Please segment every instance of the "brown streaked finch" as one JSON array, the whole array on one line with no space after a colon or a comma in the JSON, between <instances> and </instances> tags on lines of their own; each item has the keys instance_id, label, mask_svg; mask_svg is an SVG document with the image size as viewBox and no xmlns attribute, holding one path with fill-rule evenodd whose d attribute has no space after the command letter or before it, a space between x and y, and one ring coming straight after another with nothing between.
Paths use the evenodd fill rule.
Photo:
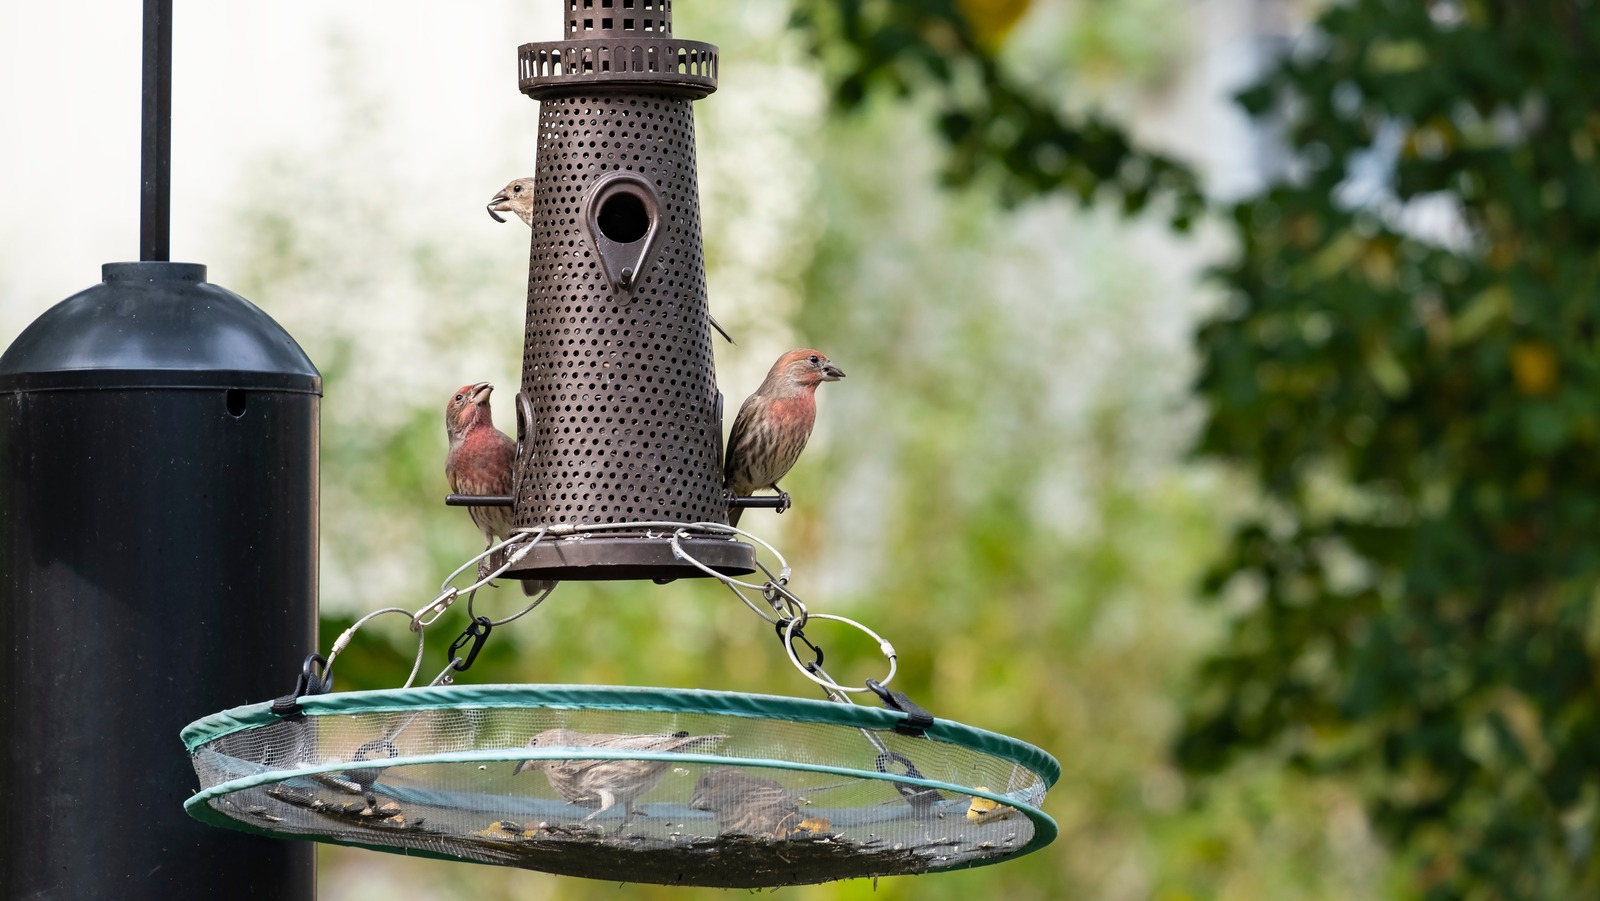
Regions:
<instances>
[{"instance_id":1,"label":"brown streaked finch","mask_svg":"<svg viewBox=\"0 0 1600 901\"><path fill-rule=\"evenodd\" d=\"M490 216L497 222L506 222L497 212L509 212L515 214L531 228L535 182L534 178L518 178L510 182L488 202L486 208Z\"/></svg>"},{"instance_id":2,"label":"brown streaked finch","mask_svg":"<svg viewBox=\"0 0 1600 901\"><path fill-rule=\"evenodd\" d=\"M785 840L803 834L824 832L831 827L828 821L819 817L803 818L799 808L805 801L776 781L750 775L735 767L720 766L708 769L699 780L688 806L693 809L710 811L715 815L720 834L735 834Z\"/></svg>"},{"instance_id":3,"label":"brown streaked finch","mask_svg":"<svg viewBox=\"0 0 1600 901\"><path fill-rule=\"evenodd\" d=\"M531 228L535 193L535 178L519 178L511 181L498 193L491 198L486 207L490 216L498 222L506 221L497 212L512 212ZM708 312L707 317L710 325L726 340L731 344L736 344L729 334Z\"/></svg>"},{"instance_id":4,"label":"brown streaked finch","mask_svg":"<svg viewBox=\"0 0 1600 901\"><path fill-rule=\"evenodd\" d=\"M513 468L516 444L512 439L494 427L490 405L493 384L480 382L458 388L446 407L446 429L449 442L445 470L452 493L467 495L509 495L513 493ZM467 508L471 518L485 538L486 548L510 536L515 513L511 507L472 507ZM531 596L544 591L556 583L546 580L524 580L523 591ZM478 576L483 579L499 565L488 556L479 561Z\"/></svg>"},{"instance_id":5,"label":"brown streaked finch","mask_svg":"<svg viewBox=\"0 0 1600 901\"><path fill-rule=\"evenodd\" d=\"M793 467L809 439L816 417L815 390L820 383L845 378L845 373L818 350L803 348L787 352L774 363L761 385L741 406L732 428L724 465L725 487L738 496L747 496L760 489L777 490L787 503L788 496L777 484ZM743 508L733 507L728 512L729 525L737 526Z\"/></svg>"},{"instance_id":6,"label":"brown streaked finch","mask_svg":"<svg viewBox=\"0 0 1600 901\"><path fill-rule=\"evenodd\" d=\"M535 769L543 771L552 789L568 804L599 808L580 821L586 824L620 803L625 809L623 826L639 813L632 802L652 789L672 765L671 761L650 759L531 759L518 761L512 775ZM668 734L626 734L584 733L556 727L539 733L528 742L528 747L594 748L615 751L692 752L711 747L726 737L721 735L692 736L687 731Z\"/></svg>"}]
</instances>

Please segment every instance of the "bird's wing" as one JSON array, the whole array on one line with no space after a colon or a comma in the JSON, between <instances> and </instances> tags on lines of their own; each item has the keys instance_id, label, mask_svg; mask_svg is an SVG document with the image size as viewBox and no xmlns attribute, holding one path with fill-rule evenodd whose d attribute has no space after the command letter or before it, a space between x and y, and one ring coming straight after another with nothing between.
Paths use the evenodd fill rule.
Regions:
<instances>
[{"instance_id":1,"label":"bird's wing","mask_svg":"<svg viewBox=\"0 0 1600 901\"><path fill-rule=\"evenodd\" d=\"M655 733L657 734L634 734L609 736L597 743L593 746L627 750L676 751L707 746L723 739L726 736L697 736Z\"/></svg>"},{"instance_id":2,"label":"bird's wing","mask_svg":"<svg viewBox=\"0 0 1600 901\"><path fill-rule=\"evenodd\" d=\"M747 440L746 432L751 428L753 423L760 418L762 409L767 400L758 393L750 396L742 404L733 424L725 454L724 469L725 482L732 483L736 469L741 463L741 458L750 452L744 446Z\"/></svg>"}]
</instances>

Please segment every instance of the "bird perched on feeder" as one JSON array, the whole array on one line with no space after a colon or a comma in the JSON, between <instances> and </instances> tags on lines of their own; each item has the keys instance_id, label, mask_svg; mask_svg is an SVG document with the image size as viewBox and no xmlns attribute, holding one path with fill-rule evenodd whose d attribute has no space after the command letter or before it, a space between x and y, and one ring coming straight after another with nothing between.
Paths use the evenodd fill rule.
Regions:
<instances>
[{"instance_id":1,"label":"bird perched on feeder","mask_svg":"<svg viewBox=\"0 0 1600 901\"><path fill-rule=\"evenodd\" d=\"M470 495L509 495L513 493L512 481L516 442L493 426L490 404L492 383L481 382L460 387L447 404L445 421L449 445L445 469L452 493ZM512 507L467 507L472 520L486 539L486 548L509 536L513 527ZM555 582L546 580L524 580L523 591L530 596L554 587ZM502 563L486 557L479 562L478 575L481 580Z\"/></svg>"},{"instance_id":2,"label":"bird perched on feeder","mask_svg":"<svg viewBox=\"0 0 1600 901\"><path fill-rule=\"evenodd\" d=\"M626 811L622 826L639 813L634 806L634 800L651 790L672 765L671 761L646 759L529 759L517 762L512 775L535 769L543 770L552 789L569 804L599 808L581 820L586 824L620 803ZM708 748L725 739L723 735L694 736L682 731L671 734L615 734L578 732L562 728L541 731L528 742L528 747L560 747L604 749L610 751L689 752Z\"/></svg>"},{"instance_id":3,"label":"bird perched on feeder","mask_svg":"<svg viewBox=\"0 0 1600 901\"><path fill-rule=\"evenodd\" d=\"M710 768L702 775L689 802L689 808L710 811L715 815L720 833L782 839L828 831L832 826L826 819L818 817L805 818L800 811L802 799L774 780L749 775L734 767L723 766Z\"/></svg>"},{"instance_id":4,"label":"bird perched on feeder","mask_svg":"<svg viewBox=\"0 0 1600 901\"><path fill-rule=\"evenodd\" d=\"M504 223L505 219L498 215L499 212L509 212L514 214L532 229L533 204L535 197L535 178L519 178L511 181L498 193L491 198L486 207L489 214L495 221ZM729 333L708 313L707 317L710 324L721 336L731 344L735 344Z\"/></svg>"},{"instance_id":5,"label":"bird perched on feeder","mask_svg":"<svg viewBox=\"0 0 1600 901\"><path fill-rule=\"evenodd\" d=\"M783 499L783 509L787 507L789 496L776 485L792 468L806 445L816 419L815 390L820 383L845 378L845 373L818 350L803 348L790 351L777 359L760 386L741 406L731 432L724 466L725 488L740 496L747 496L760 489L775 489ZM743 508L731 507L728 513L729 525L737 525Z\"/></svg>"},{"instance_id":6,"label":"bird perched on feeder","mask_svg":"<svg viewBox=\"0 0 1600 901\"><path fill-rule=\"evenodd\" d=\"M490 200L486 208L493 219L498 222L506 222L497 212L512 212L531 228L535 180L531 178L518 178L510 182Z\"/></svg>"}]
</instances>

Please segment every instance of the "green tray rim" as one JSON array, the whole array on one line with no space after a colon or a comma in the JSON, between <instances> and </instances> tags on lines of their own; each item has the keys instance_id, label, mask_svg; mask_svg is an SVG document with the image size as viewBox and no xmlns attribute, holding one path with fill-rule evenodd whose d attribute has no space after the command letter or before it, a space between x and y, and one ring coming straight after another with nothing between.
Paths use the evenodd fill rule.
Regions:
<instances>
[{"instance_id":1,"label":"green tray rim","mask_svg":"<svg viewBox=\"0 0 1600 901\"><path fill-rule=\"evenodd\" d=\"M723 715L889 730L910 717L900 711L815 699L710 690L623 686L489 684L465 686L437 686L345 692L301 696L298 707L308 717L457 708L521 708L625 710ZM1042 776L1048 790L1060 777L1060 763L1046 751L1018 739L937 717L925 734L929 738L970 748L1024 767ZM180 731L182 740L191 755L201 745L229 734L273 723L283 718L271 712L272 701L231 708L196 720Z\"/></svg>"},{"instance_id":2,"label":"green tray rim","mask_svg":"<svg viewBox=\"0 0 1600 901\"><path fill-rule=\"evenodd\" d=\"M300 716L327 716L469 708L528 708L644 711L720 715L889 730L909 718L905 713L882 708L804 698L698 689L577 685L486 684L438 686L344 692L300 697ZM185 811L201 822L265 837L318 841L404 855L476 863L468 858L401 847L273 831L231 817L210 805L211 800L253 786L290 777L362 768L555 756L559 748L542 755L522 750L462 752L346 763L240 777L197 792L184 802ZM1004 854L928 869L928 873L953 871L996 864L1037 851L1055 840L1059 829L1053 818L1033 805L990 791L938 781L789 761L682 753L671 755L671 760L812 771L903 782L946 791L985 797L1020 810L1035 826L1033 838L1027 845ZM966 747L1037 772L1048 791L1060 778L1060 764L1051 754L1024 741L937 717L925 734L927 738ZM183 729L180 736L191 756L209 742L234 733L274 723L285 718L271 711L272 701L231 708L196 720ZM636 758L666 757L649 751L625 755Z\"/></svg>"}]
</instances>

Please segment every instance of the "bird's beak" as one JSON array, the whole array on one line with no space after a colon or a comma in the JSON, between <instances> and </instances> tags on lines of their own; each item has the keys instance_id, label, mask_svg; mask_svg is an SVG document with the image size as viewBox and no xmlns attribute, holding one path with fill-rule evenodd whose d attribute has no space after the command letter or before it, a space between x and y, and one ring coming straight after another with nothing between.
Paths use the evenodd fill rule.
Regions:
<instances>
[{"instance_id":1,"label":"bird's beak","mask_svg":"<svg viewBox=\"0 0 1600 901\"><path fill-rule=\"evenodd\" d=\"M516 763L513 771L513 775L517 775L526 770L533 768L534 764L533 760L521 760Z\"/></svg>"},{"instance_id":2,"label":"bird's beak","mask_svg":"<svg viewBox=\"0 0 1600 901\"><path fill-rule=\"evenodd\" d=\"M845 373L833 363L829 362L822 367L822 378L826 381L831 381L845 378Z\"/></svg>"},{"instance_id":3,"label":"bird's beak","mask_svg":"<svg viewBox=\"0 0 1600 901\"><path fill-rule=\"evenodd\" d=\"M494 196L488 203L486 209L490 216L497 222L504 223L506 220L497 213L497 210L505 211L509 211L509 199L503 191Z\"/></svg>"},{"instance_id":4,"label":"bird's beak","mask_svg":"<svg viewBox=\"0 0 1600 901\"><path fill-rule=\"evenodd\" d=\"M483 405L488 403L494 386L488 382L482 382L474 385L471 396L472 403L476 405Z\"/></svg>"}]
</instances>

